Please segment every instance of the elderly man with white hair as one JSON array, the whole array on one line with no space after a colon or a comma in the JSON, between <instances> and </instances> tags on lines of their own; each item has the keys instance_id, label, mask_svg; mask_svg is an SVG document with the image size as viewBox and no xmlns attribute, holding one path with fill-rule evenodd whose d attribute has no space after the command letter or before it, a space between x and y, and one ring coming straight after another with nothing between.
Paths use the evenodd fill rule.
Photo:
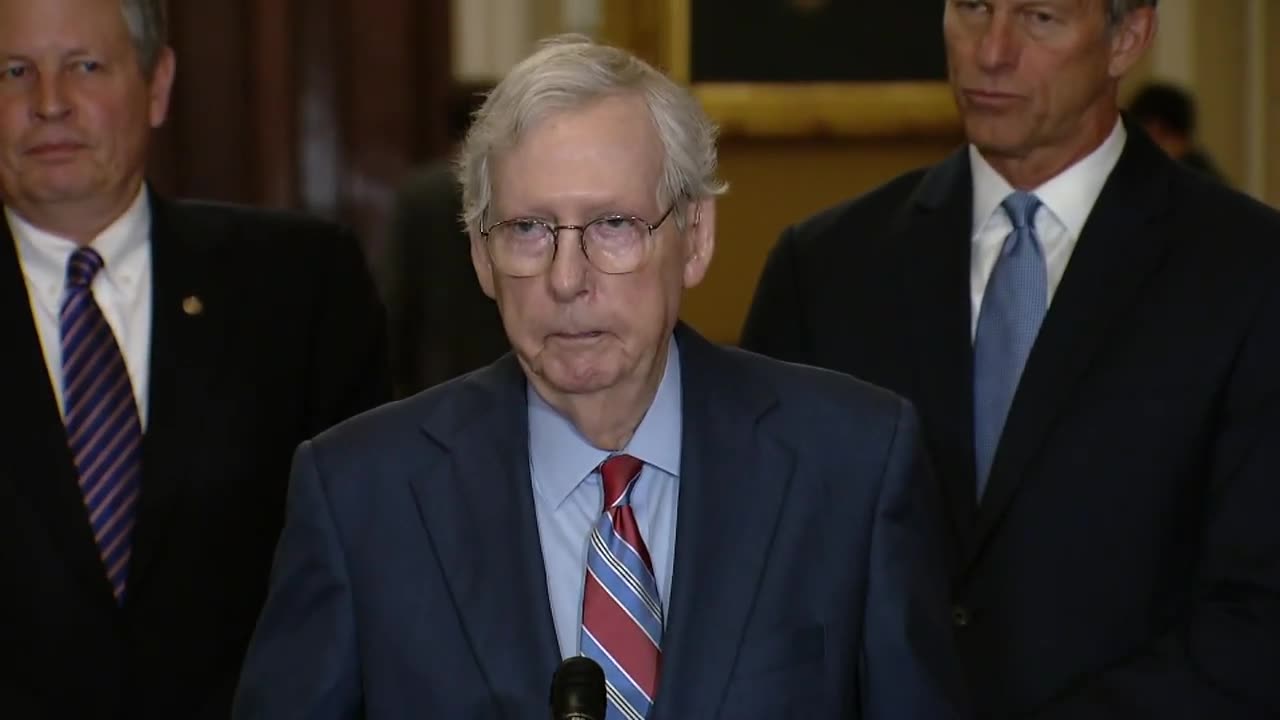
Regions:
<instances>
[{"instance_id":1,"label":"elderly man with white hair","mask_svg":"<svg viewBox=\"0 0 1280 720\"><path fill-rule=\"evenodd\" d=\"M959 693L937 530L940 525L911 406L888 392L835 373L787 364L712 344L678 321L682 293L703 279L714 251L717 194L715 130L689 93L624 51L571 37L551 41L516 67L487 98L466 141L459 164L473 262L481 287L497 303L513 352L484 369L356 418L302 446L295 459L288 512L270 593L242 674L236 718L546 718L549 682L561 659L584 654L605 671L609 718L880 718L940 720L959 716Z\"/></svg>"}]
</instances>

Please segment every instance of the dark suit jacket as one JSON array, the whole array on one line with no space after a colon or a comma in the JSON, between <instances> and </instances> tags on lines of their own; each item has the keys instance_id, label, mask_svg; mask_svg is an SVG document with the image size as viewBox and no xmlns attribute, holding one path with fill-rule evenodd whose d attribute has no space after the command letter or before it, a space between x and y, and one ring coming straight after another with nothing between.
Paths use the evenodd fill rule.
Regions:
<instances>
[{"instance_id":1,"label":"dark suit jacket","mask_svg":"<svg viewBox=\"0 0 1280 720\"><path fill-rule=\"evenodd\" d=\"M388 310L392 368L397 396L403 397L484 366L496 360L510 348L495 302L483 293L472 266L468 235L461 225L461 189L448 163L442 162L423 168L410 177L397 196L389 235L375 267L375 278Z\"/></svg>"},{"instance_id":2,"label":"dark suit jacket","mask_svg":"<svg viewBox=\"0 0 1280 720\"><path fill-rule=\"evenodd\" d=\"M680 330L684 430L673 582L654 719L913 718L936 720L956 717L958 676L948 625L944 575L928 525L936 509L919 453L913 410L897 397L835 373L788 365L711 345L690 331ZM530 480L525 380L510 355L487 368L348 422L303 446L295 461L286 527L275 566L271 591L246 663L235 714L239 720L305 718L397 717L547 718L550 679L560 659L545 581Z\"/></svg>"},{"instance_id":3,"label":"dark suit jacket","mask_svg":"<svg viewBox=\"0 0 1280 720\"><path fill-rule=\"evenodd\" d=\"M8 226L0 221L0 324L6 336L0 371L5 390L0 422L0 606L4 640L0 645L0 718L225 719L245 649L266 591L272 552L281 526L290 458L300 441L389 397L382 313L355 239L316 220L225 206L169 202L153 196L153 324L150 360L149 420L145 438L141 497L126 604L117 609L93 540ZM203 302L201 314L186 314L183 299L194 296Z\"/></svg>"},{"instance_id":4,"label":"dark suit jacket","mask_svg":"<svg viewBox=\"0 0 1280 720\"><path fill-rule=\"evenodd\" d=\"M1171 161L1131 125L1126 146L1085 226L1028 360L999 446L982 507L975 507L969 281L972 188L967 154L963 149L936 167L908 175L787 230L770 256L744 330L743 345L775 356L837 369L896 390L919 407L925 437L946 498L956 631L980 716L994 718L1256 718L1280 712L1280 282L1280 219L1275 212Z\"/></svg>"}]
</instances>

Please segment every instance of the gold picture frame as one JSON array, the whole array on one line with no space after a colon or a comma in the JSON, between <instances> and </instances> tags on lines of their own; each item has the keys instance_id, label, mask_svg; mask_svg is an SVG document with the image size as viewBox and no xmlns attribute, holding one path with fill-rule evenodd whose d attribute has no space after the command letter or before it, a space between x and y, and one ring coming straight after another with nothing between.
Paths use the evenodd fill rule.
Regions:
<instances>
[{"instance_id":1,"label":"gold picture frame","mask_svg":"<svg viewBox=\"0 0 1280 720\"><path fill-rule=\"evenodd\" d=\"M959 136L961 130L951 91L945 82L806 82L802 83L696 82L690 86L724 136L774 139L819 138L934 138ZM691 84L691 0L656 0L647 3L628 0L606 0L604 20L605 37L635 50L663 68L676 81Z\"/></svg>"}]
</instances>

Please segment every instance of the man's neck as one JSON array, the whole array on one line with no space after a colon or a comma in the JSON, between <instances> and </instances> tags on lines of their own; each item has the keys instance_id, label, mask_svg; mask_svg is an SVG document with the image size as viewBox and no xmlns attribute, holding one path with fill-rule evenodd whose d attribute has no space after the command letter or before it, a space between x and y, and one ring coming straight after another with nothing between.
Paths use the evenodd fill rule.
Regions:
<instances>
[{"instance_id":1,"label":"man's neck","mask_svg":"<svg viewBox=\"0 0 1280 720\"><path fill-rule=\"evenodd\" d=\"M1063 172L1099 148L1111 134L1118 119L1118 113L1101 114L1086 123L1086 131L1077 134L1063 144L1037 148L1024 154L1001 154L978 149L993 168L1016 190L1030 191L1042 185Z\"/></svg>"},{"instance_id":2,"label":"man's neck","mask_svg":"<svg viewBox=\"0 0 1280 720\"><path fill-rule=\"evenodd\" d=\"M564 417L595 447L609 451L622 450L631 439L654 401L665 370L666 356L664 351L644 378L589 394L569 394L556 392L534 378L534 387L544 401Z\"/></svg>"},{"instance_id":3,"label":"man's neck","mask_svg":"<svg viewBox=\"0 0 1280 720\"><path fill-rule=\"evenodd\" d=\"M69 240L81 247L87 247L107 228L129 210L141 189L141 181L132 186L132 191L110 199L99 199L60 203L29 203L17 200L6 204L9 208L31 225L43 231Z\"/></svg>"}]
</instances>

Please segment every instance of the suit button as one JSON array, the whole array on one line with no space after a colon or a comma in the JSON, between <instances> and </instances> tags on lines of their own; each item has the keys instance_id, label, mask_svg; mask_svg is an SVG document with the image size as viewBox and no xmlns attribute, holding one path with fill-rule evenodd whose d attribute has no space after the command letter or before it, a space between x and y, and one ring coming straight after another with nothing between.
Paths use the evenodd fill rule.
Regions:
<instances>
[{"instance_id":1,"label":"suit button","mask_svg":"<svg viewBox=\"0 0 1280 720\"><path fill-rule=\"evenodd\" d=\"M954 625L959 628L963 628L969 626L971 622L971 615L968 609L962 606L957 605L952 608L952 617Z\"/></svg>"}]
</instances>

